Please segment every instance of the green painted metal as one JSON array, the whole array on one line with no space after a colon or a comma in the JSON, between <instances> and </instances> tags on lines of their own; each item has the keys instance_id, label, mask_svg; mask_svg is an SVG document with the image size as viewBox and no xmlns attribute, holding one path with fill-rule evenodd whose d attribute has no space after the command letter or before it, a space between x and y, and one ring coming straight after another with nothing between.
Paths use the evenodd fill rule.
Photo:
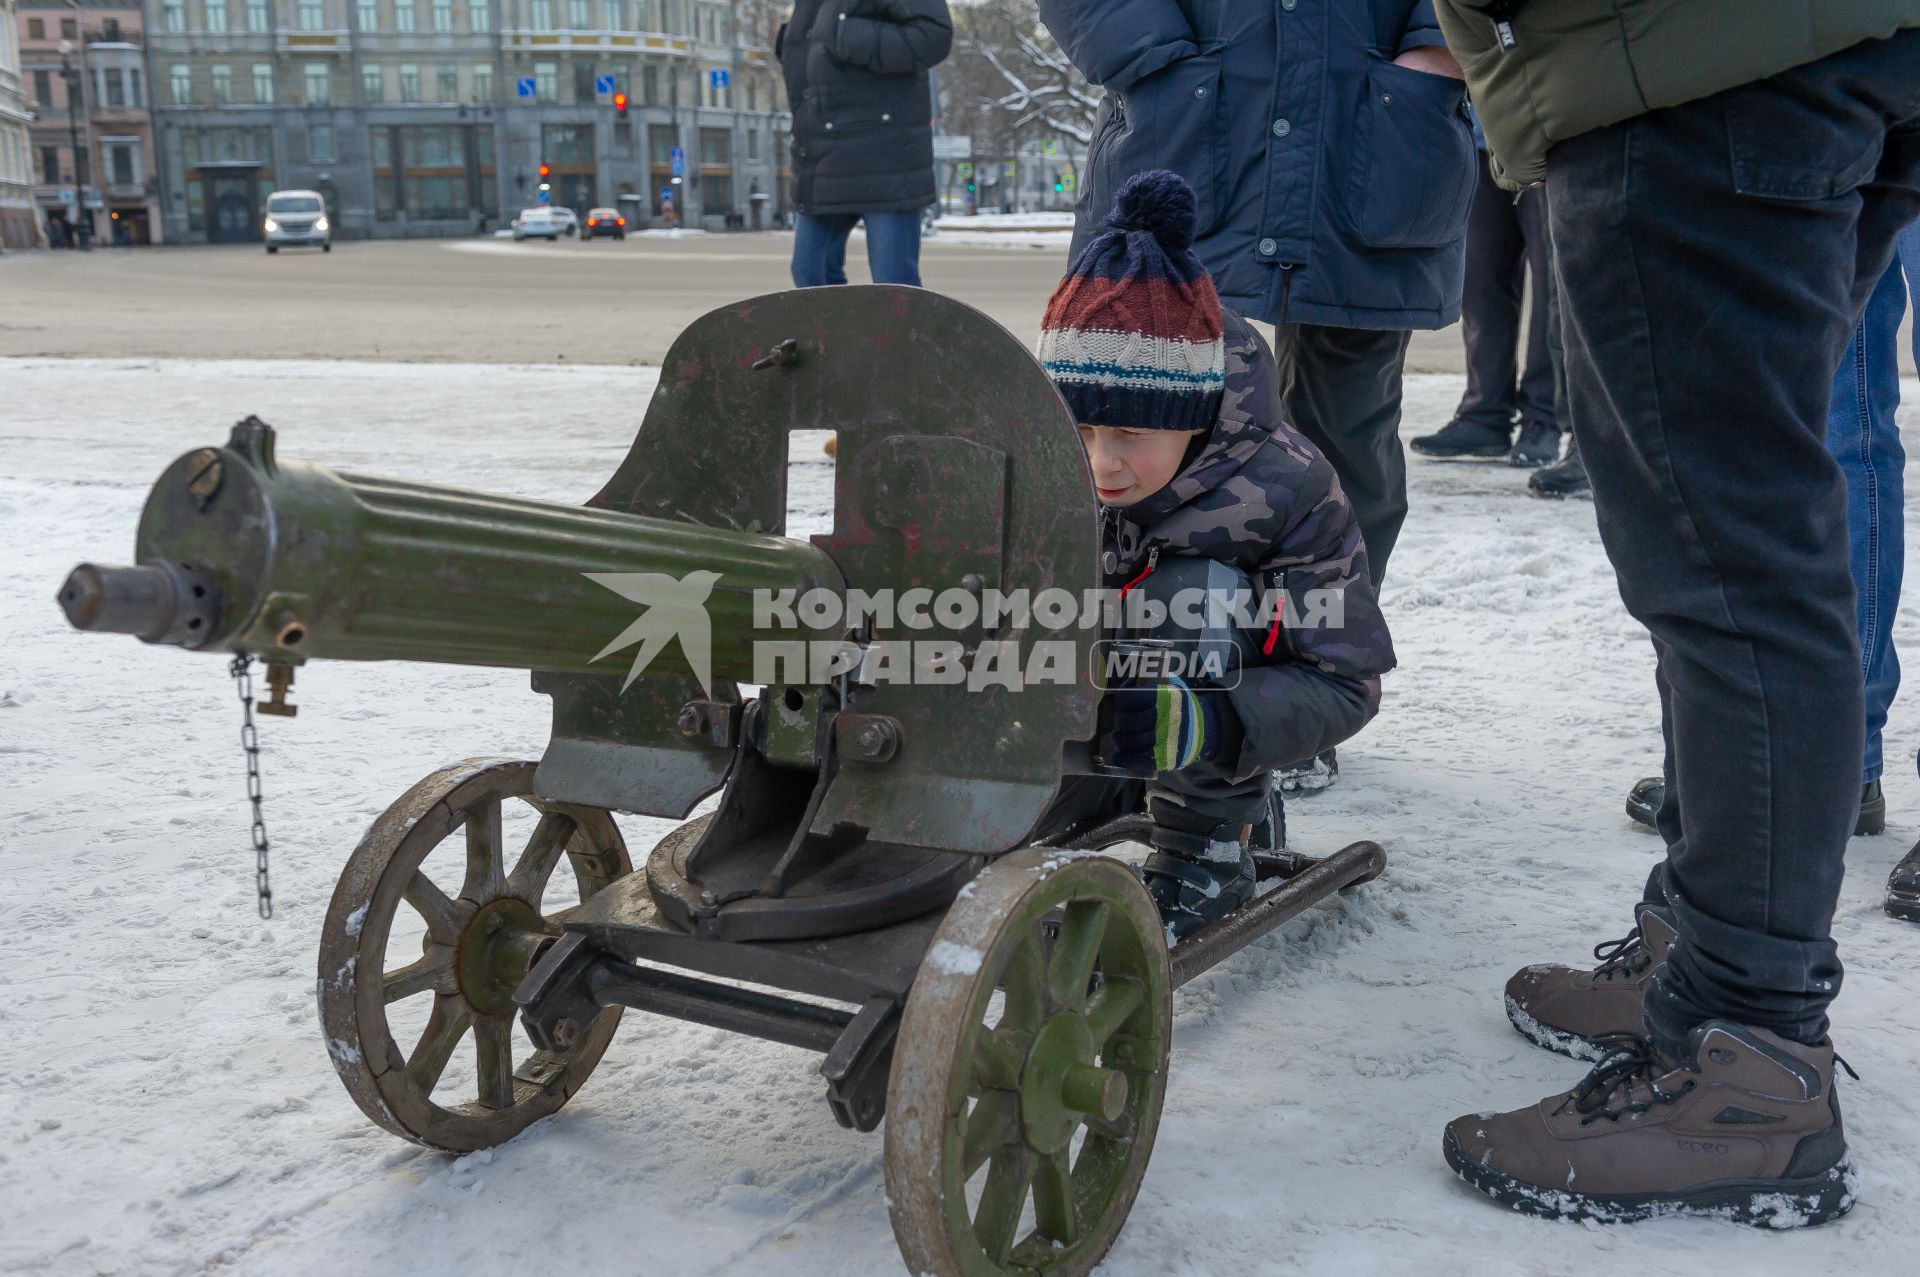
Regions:
<instances>
[{"instance_id":1,"label":"green painted metal","mask_svg":"<svg viewBox=\"0 0 1920 1277\"><path fill-rule=\"evenodd\" d=\"M1172 997L1157 914L1128 868L1097 857L1064 861L1025 851L994 864L953 908L915 988L900 1035L888 1121L900 1142L888 1152L896 1232L915 1270L980 1277L1014 1273L1084 1274L1099 1262L1132 1204L1151 1144L1163 1093ZM902 1108L917 1097L922 1067L933 1067L941 1096L931 1120ZM940 957L943 940L949 955L979 952L979 968L963 983ZM925 1157L933 1166L932 1180L909 1186L907 1164ZM1035 1227L1022 1236L1023 1213L1031 1202Z\"/></svg>"},{"instance_id":2,"label":"green painted metal","mask_svg":"<svg viewBox=\"0 0 1920 1277\"><path fill-rule=\"evenodd\" d=\"M644 581L622 593L588 574L706 574L713 670L724 678L750 677L756 639L792 636L790 631L755 631L753 620L755 591L841 587L839 573L820 549L778 535L724 532L680 522L355 475L277 458L272 428L250 418L222 449L197 451L175 462L155 485L141 519L136 556L211 567L223 600L216 631L204 644L292 664L311 659L408 660L625 677L636 649L599 654L648 610ZM651 658L649 672L686 674L691 671L680 643L672 640ZM221 477L210 493L196 490L194 480L208 469L210 450Z\"/></svg>"}]
</instances>

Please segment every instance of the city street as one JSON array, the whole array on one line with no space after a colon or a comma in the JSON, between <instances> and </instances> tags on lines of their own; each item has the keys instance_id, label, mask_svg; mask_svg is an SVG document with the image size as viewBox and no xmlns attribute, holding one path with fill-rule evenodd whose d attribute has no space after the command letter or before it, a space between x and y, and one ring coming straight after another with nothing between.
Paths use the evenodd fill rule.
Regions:
<instances>
[{"instance_id":1,"label":"city street","mask_svg":"<svg viewBox=\"0 0 1920 1277\"><path fill-rule=\"evenodd\" d=\"M685 325L720 302L788 288L789 233L645 235L619 241L465 239L339 242L331 254L292 249L270 257L257 246L211 246L0 257L0 293L9 303L0 319L0 355L358 359L431 362L657 364ZM1065 247L954 243L936 237L923 248L924 282L984 310L1023 338L1034 339L1048 294L1065 267ZM1458 328L1415 335L1409 371L1462 372ZM850 279L865 282L864 241L856 235L847 258Z\"/></svg>"}]
</instances>

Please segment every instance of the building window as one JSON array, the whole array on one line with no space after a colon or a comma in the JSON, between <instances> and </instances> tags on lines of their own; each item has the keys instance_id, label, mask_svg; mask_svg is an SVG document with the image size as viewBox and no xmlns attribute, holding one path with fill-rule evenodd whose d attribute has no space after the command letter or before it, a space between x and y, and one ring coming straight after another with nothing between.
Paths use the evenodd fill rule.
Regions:
<instances>
[{"instance_id":1,"label":"building window","mask_svg":"<svg viewBox=\"0 0 1920 1277\"><path fill-rule=\"evenodd\" d=\"M110 185L123 188L138 186L140 182L135 145L128 143L115 143L105 146Z\"/></svg>"},{"instance_id":2,"label":"building window","mask_svg":"<svg viewBox=\"0 0 1920 1277\"><path fill-rule=\"evenodd\" d=\"M185 30L184 4L183 0L163 0L163 25L168 32L180 32Z\"/></svg>"},{"instance_id":3,"label":"building window","mask_svg":"<svg viewBox=\"0 0 1920 1277\"><path fill-rule=\"evenodd\" d=\"M224 34L227 30L227 12L225 0L205 0L205 11L208 32Z\"/></svg>"},{"instance_id":4,"label":"building window","mask_svg":"<svg viewBox=\"0 0 1920 1277\"><path fill-rule=\"evenodd\" d=\"M268 104L273 102L275 97L274 88L273 69L271 64L253 64L253 91L255 103Z\"/></svg>"},{"instance_id":5,"label":"building window","mask_svg":"<svg viewBox=\"0 0 1920 1277\"><path fill-rule=\"evenodd\" d=\"M248 0L247 7L248 31L254 33L266 33L269 29L269 8L265 0Z\"/></svg>"},{"instance_id":6,"label":"building window","mask_svg":"<svg viewBox=\"0 0 1920 1277\"><path fill-rule=\"evenodd\" d=\"M653 105L659 102L658 68L650 63L643 66L642 85L642 101L648 105Z\"/></svg>"},{"instance_id":7,"label":"building window","mask_svg":"<svg viewBox=\"0 0 1920 1277\"><path fill-rule=\"evenodd\" d=\"M48 184L58 184L60 180L59 148L55 146L43 146L41 150L42 172L42 181Z\"/></svg>"},{"instance_id":8,"label":"building window","mask_svg":"<svg viewBox=\"0 0 1920 1277\"><path fill-rule=\"evenodd\" d=\"M459 102L458 77L457 67L447 64L442 64L437 67L436 78L436 91L435 100L443 102Z\"/></svg>"},{"instance_id":9,"label":"building window","mask_svg":"<svg viewBox=\"0 0 1920 1277\"><path fill-rule=\"evenodd\" d=\"M44 70L37 70L32 73L35 90L35 97L37 105L49 108L53 107L53 98L51 86L51 72Z\"/></svg>"},{"instance_id":10,"label":"building window","mask_svg":"<svg viewBox=\"0 0 1920 1277\"><path fill-rule=\"evenodd\" d=\"M750 162L760 160L759 133L757 129L749 128L746 133L748 154L747 158Z\"/></svg>"},{"instance_id":11,"label":"building window","mask_svg":"<svg viewBox=\"0 0 1920 1277\"><path fill-rule=\"evenodd\" d=\"M232 68L224 64L215 64L210 68L212 87L212 100L215 105L229 105L232 101Z\"/></svg>"},{"instance_id":12,"label":"building window","mask_svg":"<svg viewBox=\"0 0 1920 1277\"><path fill-rule=\"evenodd\" d=\"M77 24L75 19L61 19L60 29L62 37L68 39L77 39Z\"/></svg>"},{"instance_id":13,"label":"building window","mask_svg":"<svg viewBox=\"0 0 1920 1277\"><path fill-rule=\"evenodd\" d=\"M413 33L416 29L416 12L414 4L407 0L407 3L396 3L394 7L396 22L396 30L401 33Z\"/></svg>"},{"instance_id":14,"label":"building window","mask_svg":"<svg viewBox=\"0 0 1920 1277\"><path fill-rule=\"evenodd\" d=\"M372 33L379 31L379 17L377 4L372 0L359 0L357 7L357 25L359 31Z\"/></svg>"},{"instance_id":15,"label":"building window","mask_svg":"<svg viewBox=\"0 0 1920 1277\"><path fill-rule=\"evenodd\" d=\"M363 66L362 71L362 89L363 99L366 103L377 104L383 100L383 83L382 68L378 66Z\"/></svg>"},{"instance_id":16,"label":"building window","mask_svg":"<svg viewBox=\"0 0 1920 1277\"><path fill-rule=\"evenodd\" d=\"M558 80L557 64L551 62L535 63L536 101L554 102L558 100L557 78Z\"/></svg>"},{"instance_id":17,"label":"building window","mask_svg":"<svg viewBox=\"0 0 1920 1277\"><path fill-rule=\"evenodd\" d=\"M491 18L490 7L486 0L477 0L469 5L469 28L474 33L485 33L491 31Z\"/></svg>"},{"instance_id":18,"label":"building window","mask_svg":"<svg viewBox=\"0 0 1920 1277\"><path fill-rule=\"evenodd\" d=\"M701 163L706 166L731 167L731 134L729 130L716 128L701 128L700 133L701 155Z\"/></svg>"},{"instance_id":19,"label":"building window","mask_svg":"<svg viewBox=\"0 0 1920 1277\"><path fill-rule=\"evenodd\" d=\"M330 101L330 68L325 64L308 63L303 67L304 91L306 103L310 106L327 105Z\"/></svg>"},{"instance_id":20,"label":"building window","mask_svg":"<svg viewBox=\"0 0 1920 1277\"><path fill-rule=\"evenodd\" d=\"M170 69L170 83L172 102L177 105L186 105L191 103L192 91L190 68L188 64L171 64Z\"/></svg>"},{"instance_id":21,"label":"building window","mask_svg":"<svg viewBox=\"0 0 1920 1277\"><path fill-rule=\"evenodd\" d=\"M145 106L141 76L141 70L136 67L127 69L128 96L130 105L136 108L141 108Z\"/></svg>"},{"instance_id":22,"label":"building window","mask_svg":"<svg viewBox=\"0 0 1920 1277\"><path fill-rule=\"evenodd\" d=\"M101 98L108 107L121 108L127 105L125 80L121 69L102 68L103 91Z\"/></svg>"},{"instance_id":23,"label":"building window","mask_svg":"<svg viewBox=\"0 0 1920 1277\"><path fill-rule=\"evenodd\" d=\"M543 32L553 30L552 5L551 0L529 0L530 21L533 30Z\"/></svg>"},{"instance_id":24,"label":"building window","mask_svg":"<svg viewBox=\"0 0 1920 1277\"><path fill-rule=\"evenodd\" d=\"M400 97L401 102L417 102L420 98L420 72L418 64L403 64L399 67Z\"/></svg>"},{"instance_id":25,"label":"building window","mask_svg":"<svg viewBox=\"0 0 1920 1277\"><path fill-rule=\"evenodd\" d=\"M108 18L103 20L103 32L105 41L111 43L117 43L121 41L121 33L118 19Z\"/></svg>"},{"instance_id":26,"label":"building window","mask_svg":"<svg viewBox=\"0 0 1920 1277\"><path fill-rule=\"evenodd\" d=\"M474 101L485 102L493 100L493 68L491 64L476 64L472 70L472 89Z\"/></svg>"},{"instance_id":27,"label":"building window","mask_svg":"<svg viewBox=\"0 0 1920 1277\"><path fill-rule=\"evenodd\" d=\"M589 29L591 25L590 8L589 0L569 0L569 24L573 29L580 30Z\"/></svg>"},{"instance_id":28,"label":"building window","mask_svg":"<svg viewBox=\"0 0 1920 1277\"><path fill-rule=\"evenodd\" d=\"M44 21L39 18L30 18L27 23L28 39L37 41L45 39L45 32Z\"/></svg>"},{"instance_id":29,"label":"building window","mask_svg":"<svg viewBox=\"0 0 1920 1277\"><path fill-rule=\"evenodd\" d=\"M596 81L596 69L590 62L576 61L572 63L574 75L574 96L577 103L585 104L595 102L597 98Z\"/></svg>"},{"instance_id":30,"label":"building window","mask_svg":"<svg viewBox=\"0 0 1920 1277\"><path fill-rule=\"evenodd\" d=\"M333 127L326 124L314 124L308 128L308 157L310 162L320 163L335 161Z\"/></svg>"},{"instance_id":31,"label":"building window","mask_svg":"<svg viewBox=\"0 0 1920 1277\"><path fill-rule=\"evenodd\" d=\"M747 83L747 111L752 112L758 112L758 76L749 76Z\"/></svg>"},{"instance_id":32,"label":"building window","mask_svg":"<svg viewBox=\"0 0 1920 1277\"><path fill-rule=\"evenodd\" d=\"M604 6L606 30L615 31L626 30L626 20L623 0L605 0Z\"/></svg>"},{"instance_id":33,"label":"building window","mask_svg":"<svg viewBox=\"0 0 1920 1277\"><path fill-rule=\"evenodd\" d=\"M453 15L452 0L433 0L432 15L433 31L440 33L450 33L453 29Z\"/></svg>"},{"instance_id":34,"label":"building window","mask_svg":"<svg viewBox=\"0 0 1920 1277\"><path fill-rule=\"evenodd\" d=\"M298 21L300 29L308 31L316 31L325 29L325 9L322 0L300 0L298 8Z\"/></svg>"}]
</instances>

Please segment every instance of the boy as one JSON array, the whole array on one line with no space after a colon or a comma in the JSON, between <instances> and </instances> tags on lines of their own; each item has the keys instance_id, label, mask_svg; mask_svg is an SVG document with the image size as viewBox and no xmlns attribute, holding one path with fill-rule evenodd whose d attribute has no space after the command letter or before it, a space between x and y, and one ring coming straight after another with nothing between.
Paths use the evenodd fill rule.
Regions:
<instances>
[{"instance_id":1,"label":"boy","mask_svg":"<svg viewBox=\"0 0 1920 1277\"><path fill-rule=\"evenodd\" d=\"M1135 175L1119 192L1105 232L1088 244L1054 293L1043 322L1040 359L1079 421L1100 506L1103 569L1109 589L1138 589L1177 560L1211 560L1243 572L1256 597L1280 589L1298 603L1308 591L1333 591L1339 598L1325 626L1293 628L1278 623L1248 636L1237 685L1225 690L1189 686L1179 679L1114 686L1103 706L1102 756L1140 780L1070 777L1035 833L1063 842L1110 818L1146 811L1153 825L1144 877L1174 943L1251 899L1256 881L1250 841L1273 801L1271 771L1350 738L1377 712L1381 677L1395 661L1373 592L1360 531L1329 462L1282 418L1274 359L1248 324L1221 308L1210 277L1192 253L1196 197L1177 174L1159 171Z\"/></svg>"}]
</instances>

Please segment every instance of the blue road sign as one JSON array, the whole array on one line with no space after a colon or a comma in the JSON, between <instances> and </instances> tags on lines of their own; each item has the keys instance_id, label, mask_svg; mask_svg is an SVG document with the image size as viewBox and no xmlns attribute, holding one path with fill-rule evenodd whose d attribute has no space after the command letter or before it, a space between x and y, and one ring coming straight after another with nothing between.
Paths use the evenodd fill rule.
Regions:
<instances>
[{"instance_id":1,"label":"blue road sign","mask_svg":"<svg viewBox=\"0 0 1920 1277\"><path fill-rule=\"evenodd\" d=\"M671 203L673 200L674 193L671 187L663 187L660 191L660 200L664 203Z\"/></svg>"},{"instance_id":2,"label":"blue road sign","mask_svg":"<svg viewBox=\"0 0 1920 1277\"><path fill-rule=\"evenodd\" d=\"M730 81L730 74L728 70L722 69L712 69L710 73L710 86L715 89L721 89L729 87Z\"/></svg>"},{"instance_id":3,"label":"blue road sign","mask_svg":"<svg viewBox=\"0 0 1920 1277\"><path fill-rule=\"evenodd\" d=\"M596 94L612 94L616 88L616 77L611 74L601 74L596 76L595 83Z\"/></svg>"},{"instance_id":4,"label":"blue road sign","mask_svg":"<svg viewBox=\"0 0 1920 1277\"><path fill-rule=\"evenodd\" d=\"M670 149L670 167L671 175L675 177L683 177L685 173L685 154L683 149L677 146Z\"/></svg>"},{"instance_id":5,"label":"blue road sign","mask_svg":"<svg viewBox=\"0 0 1920 1277\"><path fill-rule=\"evenodd\" d=\"M542 190L538 192L538 202L543 205L547 205L551 204L551 192L547 190Z\"/></svg>"},{"instance_id":6,"label":"blue road sign","mask_svg":"<svg viewBox=\"0 0 1920 1277\"><path fill-rule=\"evenodd\" d=\"M536 80L532 77L519 77L516 81L516 88L517 96L523 98L532 98L536 96Z\"/></svg>"}]
</instances>

